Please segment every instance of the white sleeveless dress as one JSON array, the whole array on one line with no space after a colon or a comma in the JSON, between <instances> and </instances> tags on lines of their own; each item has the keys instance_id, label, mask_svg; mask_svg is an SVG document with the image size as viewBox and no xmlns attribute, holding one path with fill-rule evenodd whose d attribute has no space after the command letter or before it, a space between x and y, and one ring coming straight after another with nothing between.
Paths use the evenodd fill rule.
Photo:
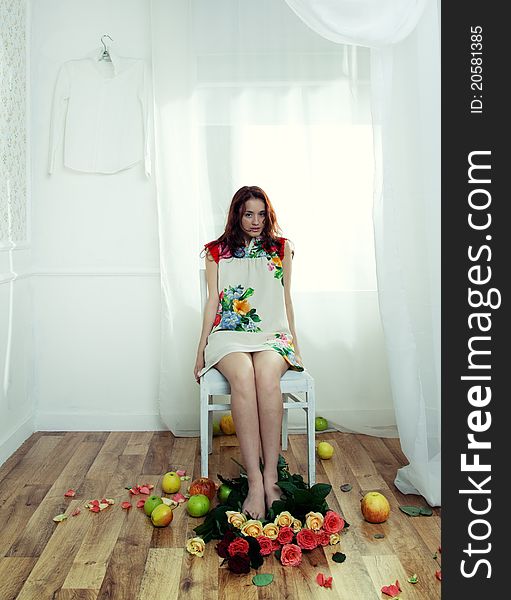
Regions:
<instances>
[{"instance_id":1,"label":"white sleeveless dress","mask_svg":"<svg viewBox=\"0 0 511 600\"><path fill-rule=\"evenodd\" d=\"M247 247L238 248L233 257L227 249L210 250L218 265L218 279L219 303L216 317L205 348L205 366L199 373L199 378L222 358L232 352L253 352L271 350L279 352L289 364L289 368L298 371L303 371L304 367L296 358L285 307L284 287L282 258L285 238L279 238L279 243L267 251L262 247L262 237L253 238Z\"/></svg>"}]
</instances>

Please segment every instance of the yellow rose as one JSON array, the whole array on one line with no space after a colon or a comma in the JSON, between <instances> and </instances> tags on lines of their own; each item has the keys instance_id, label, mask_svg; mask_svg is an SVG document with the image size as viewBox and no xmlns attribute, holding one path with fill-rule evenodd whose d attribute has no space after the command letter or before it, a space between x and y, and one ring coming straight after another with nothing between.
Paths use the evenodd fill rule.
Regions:
<instances>
[{"instance_id":1,"label":"yellow rose","mask_svg":"<svg viewBox=\"0 0 511 600\"><path fill-rule=\"evenodd\" d=\"M293 522L294 518L291 514L291 513L287 511L283 511L275 518L274 522L277 526L281 527L286 526L291 526Z\"/></svg>"},{"instance_id":2,"label":"yellow rose","mask_svg":"<svg viewBox=\"0 0 511 600\"><path fill-rule=\"evenodd\" d=\"M305 527L310 529L316 531L320 530L323 525L324 518L322 514L318 512L312 512L312 511L306 514L306 522Z\"/></svg>"},{"instance_id":3,"label":"yellow rose","mask_svg":"<svg viewBox=\"0 0 511 600\"><path fill-rule=\"evenodd\" d=\"M291 526L293 530L294 533L298 533L302 528L302 522L299 520L295 518Z\"/></svg>"},{"instance_id":4,"label":"yellow rose","mask_svg":"<svg viewBox=\"0 0 511 600\"><path fill-rule=\"evenodd\" d=\"M270 539L273 540L277 539L278 535L279 529L277 525L273 523L269 523L264 526L263 531L263 535L264 535Z\"/></svg>"},{"instance_id":5,"label":"yellow rose","mask_svg":"<svg viewBox=\"0 0 511 600\"><path fill-rule=\"evenodd\" d=\"M276 264L275 265L279 267L282 266L282 262L280 258L281 257L275 256L273 257L272 258L272 262Z\"/></svg>"},{"instance_id":6,"label":"yellow rose","mask_svg":"<svg viewBox=\"0 0 511 600\"><path fill-rule=\"evenodd\" d=\"M200 537L194 537L187 540L186 545L186 550L191 554L201 557L204 555L205 548L205 544L204 540Z\"/></svg>"},{"instance_id":7,"label":"yellow rose","mask_svg":"<svg viewBox=\"0 0 511 600\"><path fill-rule=\"evenodd\" d=\"M262 524L260 520L251 519L246 521L241 528L241 533L246 536L257 537L263 534L263 528Z\"/></svg>"},{"instance_id":8,"label":"yellow rose","mask_svg":"<svg viewBox=\"0 0 511 600\"><path fill-rule=\"evenodd\" d=\"M228 523L232 524L236 528L240 529L245 522L247 521L247 517L242 513L235 511L226 511L225 513L227 516Z\"/></svg>"},{"instance_id":9,"label":"yellow rose","mask_svg":"<svg viewBox=\"0 0 511 600\"><path fill-rule=\"evenodd\" d=\"M235 299L233 302L233 306L234 312L235 312L244 316L245 315L251 310L251 307L248 301L249 300L242 300L242 301Z\"/></svg>"},{"instance_id":10,"label":"yellow rose","mask_svg":"<svg viewBox=\"0 0 511 600\"><path fill-rule=\"evenodd\" d=\"M339 533L332 533L334 534L330 534L330 545L334 545L338 543L340 543L340 537Z\"/></svg>"}]
</instances>

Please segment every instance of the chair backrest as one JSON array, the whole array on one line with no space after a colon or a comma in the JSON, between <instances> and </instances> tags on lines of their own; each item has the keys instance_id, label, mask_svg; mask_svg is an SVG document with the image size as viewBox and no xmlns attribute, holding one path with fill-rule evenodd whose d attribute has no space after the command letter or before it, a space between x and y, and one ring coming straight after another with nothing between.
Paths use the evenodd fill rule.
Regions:
<instances>
[{"instance_id":1,"label":"chair backrest","mask_svg":"<svg viewBox=\"0 0 511 600\"><path fill-rule=\"evenodd\" d=\"M199 270L200 282L201 304L201 314L204 315L204 310L207 300L208 293L207 292L207 286L206 271L204 267Z\"/></svg>"}]
</instances>

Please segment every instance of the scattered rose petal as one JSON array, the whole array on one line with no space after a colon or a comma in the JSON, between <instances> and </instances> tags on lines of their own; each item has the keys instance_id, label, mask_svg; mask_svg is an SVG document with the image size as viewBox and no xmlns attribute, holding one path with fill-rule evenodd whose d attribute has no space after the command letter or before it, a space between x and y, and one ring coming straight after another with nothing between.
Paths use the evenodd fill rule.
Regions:
<instances>
[{"instance_id":1,"label":"scattered rose petal","mask_svg":"<svg viewBox=\"0 0 511 600\"><path fill-rule=\"evenodd\" d=\"M323 587L330 588L332 587L332 577L326 577L323 573L319 573L316 578L317 583L321 586Z\"/></svg>"},{"instance_id":2,"label":"scattered rose petal","mask_svg":"<svg viewBox=\"0 0 511 600\"><path fill-rule=\"evenodd\" d=\"M53 517L53 521L57 522L61 522L68 518L69 517L65 514L60 514Z\"/></svg>"},{"instance_id":3,"label":"scattered rose petal","mask_svg":"<svg viewBox=\"0 0 511 600\"><path fill-rule=\"evenodd\" d=\"M342 492L350 492L352 489L352 485L348 483L341 485L340 488Z\"/></svg>"},{"instance_id":4,"label":"scattered rose petal","mask_svg":"<svg viewBox=\"0 0 511 600\"><path fill-rule=\"evenodd\" d=\"M126 501L124 502L122 502L121 505L122 509L128 509L132 508L132 504L130 502Z\"/></svg>"},{"instance_id":5,"label":"scattered rose petal","mask_svg":"<svg viewBox=\"0 0 511 600\"><path fill-rule=\"evenodd\" d=\"M441 553L441 546L438 547L438 552Z\"/></svg>"},{"instance_id":6,"label":"scattered rose petal","mask_svg":"<svg viewBox=\"0 0 511 600\"><path fill-rule=\"evenodd\" d=\"M78 506L71 514L71 516L76 516L80 514L81 512L81 510Z\"/></svg>"},{"instance_id":7,"label":"scattered rose petal","mask_svg":"<svg viewBox=\"0 0 511 600\"><path fill-rule=\"evenodd\" d=\"M442 579L441 570L437 570L436 572L435 570L435 576L440 582Z\"/></svg>"},{"instance_id":8,"label":"scattered rose petal","mask_svg":"<svg viewBox=\"0 0 511 600\"><path fill-rule=\"evenodd\" d=\"M161 498L163 503L167 505L173 507L175 507L179 506L179 503L174 500L170 498L164 497L162 496Z\"/></svg>"},{"instance_id":9,"label":"scattered rose petal","mask_svg":"<svg viewBox=\"0 0 511 600\"><path fill-rule=\"evenodd\" d=\"M185 502L186 499L184 495L178 492L179 493L174 494L172 498L177 502L180 503Z\"/></svg>"},{"instance_id":10,"label":"scattered rose petal","mask_svg":"<svg viewBox=\"0 0 511 600\"><path fill-rule=\"evenodd\" d=\"M144 506L145 502L145 500L143 499L139 499L141 500L138 500L136 505L138 509L139 508L142 508Z\"/></svg>"},{"instance_id":11,"label":"scattered rose petal","mask_svg":"<svg viewBox=\"0 0 511 600\"><path fill-rule=\"evenodd\" d=\"M91 511L96 513L100 512L100 506L98 505L91 505L90 508Z\"/></svg>"},{"instance_id":12,"label":"scattered rose petal","mask_svg":"<svg viewBox=\"0 0 511 600\"><path fill-rule=\"evenodd\" d=\"M150 493L150 488L148 486L144 485L145 486L140 487L140 493L143 494L149 495Z\"/></svg>"},{"instance_id":13,"label":"scattered rose petal","mask_svg":"<svg viewBox=\"0 0 511 600\"><path fill-rule=\"evenodd\" d=\"M63 495L66 497L74 497L76 495L76 491L72 489L70 489Z\"/></svg>"},{"instance_id":14,"label":"scattered rose petal","mask_svg":"<svg viewBox=\"0 0 511 600\"><path fill-rule=\"evenodd\" d=\"M180 469L175 471L177 475L181 477L182 476L186 475L186 470Z\"/></svg>"},{"instance_id":15,"label":"scattered rose petal","mask_svg":"<svg viewBox=\"0 0 511 600\"><path fill-rule=\"evenodd\" d=\"M414 574L406 580L412 584L416 584L418 581L418 576L415 574Z\"/></svg>"},{"instance_id":16,"label":"scattered rose petal","mask_svg":"<svg viewBox=\"0 0 511 600\"><path fill-rule=\"evenodd\" d=\"M381 588L381 592L389 596L394 598L398 596L401 589L398 581L397 578L395 584L392 584L388 586L384 586Z\"/></svg>"}]
</instances>

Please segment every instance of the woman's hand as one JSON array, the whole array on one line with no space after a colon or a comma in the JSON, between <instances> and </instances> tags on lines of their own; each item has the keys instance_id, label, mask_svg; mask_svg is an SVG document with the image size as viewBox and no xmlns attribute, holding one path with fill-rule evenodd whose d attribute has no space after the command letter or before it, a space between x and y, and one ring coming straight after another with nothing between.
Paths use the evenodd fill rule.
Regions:
<instances>
[{"instance_id":1,"label":"woman's hand","mask_svg":"<svg viewBox=\"0 0 511 600\"><path fill-rule=\"evenodd\" d=\"M194 376L197 383L201 382L200 381L200 377L199 379L198 374L204 367L205 363L204 356L204 352L202 351L197 354L196 363L195 362L194 372Z\"/></svg>"}]
</instances>

